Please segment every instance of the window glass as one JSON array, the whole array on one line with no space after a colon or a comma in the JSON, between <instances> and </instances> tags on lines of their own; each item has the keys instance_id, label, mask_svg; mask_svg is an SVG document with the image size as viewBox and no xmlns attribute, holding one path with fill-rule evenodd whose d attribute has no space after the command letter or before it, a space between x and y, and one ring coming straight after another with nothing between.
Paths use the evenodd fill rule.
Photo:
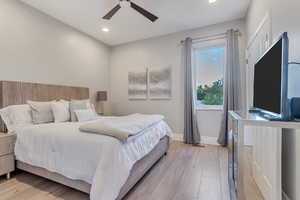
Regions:
<instances>
[{"instance_id":1,"label":"window glass","mask_svg":"<svg viewBox=\"0 0 300 200\"><path fill-rule=\"evenodd\" d=\"M218 107L222 107L224 99L223 96L224 72L225 58L225 47L224 43L219 45L203 46L193 46L193 65L195 76L195 81L197 93L197 105L207 107L211 106Z\"/></svg>"}]
</instances>

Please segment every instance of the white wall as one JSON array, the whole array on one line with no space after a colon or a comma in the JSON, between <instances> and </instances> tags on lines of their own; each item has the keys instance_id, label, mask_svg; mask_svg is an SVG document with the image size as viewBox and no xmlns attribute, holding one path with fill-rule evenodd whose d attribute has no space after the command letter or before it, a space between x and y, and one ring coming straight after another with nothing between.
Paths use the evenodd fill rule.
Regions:
<instances>
[{"instance_id":1,"label":"white wall","mask_svg":"<svg viewBox=\"0 0 300 200\"><path fill-rule=\"evenodd\" d=\"M272 23L272 36L275 40L282 32L287 31L290 39L290 61L300 61L300 28L299 24L300 14L299 10L300 8L300 0L252 0L248 13L246 21L246 27L248 38L251 37L256 29L258 24L267 12L270 14ZM299 145L300 147L300 136L299 132L290 131L286 129L283 133L283 180L283 189L292 200L300 199L300 193L299 189L300 183L300 166L298 161L300 153ZM289 89L289 96L300 96L300 67L294 66L290 66Z\"/></svg>"},{"instance_id":2,"label":"white wall","mask_svg":"<svg viewBox=\"0 0 300 200\"><path fill-rule=\"evenodd\" d=\"M97 90L109 90L108 72L110 48L102 43L44 14L16 0L0 0L0 80L11 80L43 83L90 87L92 96Z\"/></svg>"},{"instance_id":3,"label":"white wall","mask_svg":"<svg viewBox=\"0 0 300 200\"><path fill-rule=\"evenodd\" d=\"M199 130L203 137L202 140L204 142L210 142L210 139L205 137L209 137L217 139L219 135L220 128L220 124L222 119L222 111L220 110L198 110L197 112L198 116L198 120Z\"/></svg>"},{"instance_id":4,"label":"white wall","mask_svg":"<svg viewBox=\"0 0 300 200\"><path fill-rule=\"evenodd\" d=\"M266 14L270 9L269 10L271 0L252 0L250 5L248 9L248 12L246 18L246 28L248 39L252 36L257 29L260 22L262 21Z\"/></svg>"},{"instance_id":5,"label":"white wall","mask_svg":"<svg viewBox=\"0 0 300 200\"><path fill-rule=\"evenodd\" d=\"M208 35L222 33L231 28L239 29L243 33L244 31L244 21L242 20L235 21L193 30L168 35L117 46L113 48L110 62L111 64L111 85L112 113L120 115L136 112L151 113L159 113L165 115L168 121L175 133L183 133L183 101L183 69L181 64L182 48L179 42L187 37L195 37ZM128 69L133 68L138 68L167 66L171 65L173 69L173 86L172 91L173 95L172 100L166 101L129 101L127 92L128 82L127 77ZM214 137L218 135L218 131L220 122L221 111L202 111L199 115L203 121L199 122L202 135ZM241 59L244 58L244 42L245 34L242 33L241 42Z\"/></svg>"},{"instance_id":6,"label":"white wall","mask_svg":"<svg viewBox=\"0 0 300 200\"><path fill-rule=\"evenodd\" d=\"M300 1L294 0L284 0L286 1L278 0L252 0L252 3L249 9L246 22L246 28L248 37L254 34L254 32L257 28L258 24L262 19L267 12L269 12L271 16L272 26L272 35L273 39L278 39L279 35L286 31L288 32L290 41L290 61L296 61L300 62L300 32L299 19L300 15L299 11L300 5ZM290 96L300 96L300 82L298 82L300 73L300 67L294 66L290 66L289 93Z\"/></svg>"}]
</instances>

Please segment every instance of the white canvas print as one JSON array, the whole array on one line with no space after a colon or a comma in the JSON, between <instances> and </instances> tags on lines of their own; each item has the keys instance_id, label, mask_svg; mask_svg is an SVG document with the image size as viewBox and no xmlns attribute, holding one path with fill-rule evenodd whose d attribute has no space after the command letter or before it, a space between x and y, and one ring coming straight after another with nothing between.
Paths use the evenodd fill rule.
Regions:
<instances>
[{"instance_id":1,"label":"white canvas print","mask_svg":"<svg viewBox=\"0 0 300 200\"><path fill-rule=\"evenodd\" d=\"M133 70L129 70L128 75L128 96L129 100L146 100L147 98L147 69L137 69Z\"/></svg>"},{"instance_id":2,"label":"white canvas print","mask_svg":"<svg viewBox=\"0 0 300 200\"><path fill-rule=\"evenodd\" d=\"M149 98L152 99L171 99L172 93L172 70L171 66L167 66L169 67L157 68L149 68Z\"/></svg>"}]
</instances>

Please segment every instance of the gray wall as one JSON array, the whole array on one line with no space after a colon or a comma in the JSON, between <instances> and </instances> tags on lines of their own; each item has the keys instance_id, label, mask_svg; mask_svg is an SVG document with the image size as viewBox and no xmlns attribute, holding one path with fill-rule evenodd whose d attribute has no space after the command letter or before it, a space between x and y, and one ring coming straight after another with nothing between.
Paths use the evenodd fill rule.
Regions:
<instances>
[{"instance_id":1,"label":"gray wall","mask_svg":"<svg viewBox=\"0 0 300 200\"><path fill-rule=\"evenodd\" d=\"M238 20L230 22L178 33L135 42L114 47L112 50L111 61L111 75L110 79L111 83L111 92L112 102L111 100L112 113L120 115L136 112L151 113L159 113L165 115L168 121L175 133L183 134L183 69L181 64L182 48L179 42L187 37L197 37L226 32L227 29L234 28L239 29L244 32L244 20ZM129 101L127 92L128 82L127 74L129 69L134 68L157 67L162 67L172 65L173 69L173 86L172 90L173 96L171 101ZM202 136L216 137L218 134L219 126L221 118L221 111L201 111L199 114L199 119L204 121L199 122ZM242 34L241 41L241 62L244 63L244 44L245 34Z\"/></svg>"},{"instance_id":2,"label":"gray wall","mask_svg":"<svg viewBox=\"0 0 300 200\"><path fill-rule=\"evenodd\" d=\"M299 10L300 8L300 1L296 0L252 0L248 13L246 21L246 27L248 38L252 36L257 28L258 24L263 18L266 13L269 12L271 17L272 25L272 33L273 39L276 39L282 32L287 31L290 39L290 60L300 62L300 28L299 24L300 14ZM300 156L300 131L284 130L283 137L283 189L292 200L300 199L300 162L298 161ZM290 66L289 89L289 96L300 96L300 67L294 66Z\"/></svg>"},{"instance_id":3,"label":"gray wall","mask_svg":"<svg viewBox=\"0 0 300 200\"><path fill-rule=\"evenodd\" d=\"M97 90L111 90L113 102L106 102L106 112L110 114L110 107L112 107L113 114L120 115L136 112L164 114L176 133L183 133L183 71L181 67L181 47L179 42L187 36L194 37L224 32L230 28L237 28L244 32L244 21L240 20L193 30L145 40L119 46L112 49L104 44L76 30L71 27L16 0L0 0L0 80L11 80L69 85L90 87L92 98ZM134 67L163 66L171 64L173 68L173 97L171 101L128 101L127 94L127 69ZM201 120L199 123L202 134L206 136L214 137L218 135L219 124L221 119L221 111L198 111ZM244 56L244 45L245 33L241 38L241 63Z\"/></svg>"},{"instance_id":4,"label":"gray wall","mask_svg":"<svg viewBox=\"0 0 300 200\"><path fill-rule=\"evenodd\" d=\"M92 96L98 90L109 90L109 84L108 77L110 48L102 43L28 6L16 0L0 0L0 80L12 80L33 82L68 85L81 86L90 87Z\"/></svg>"}]
</instances>

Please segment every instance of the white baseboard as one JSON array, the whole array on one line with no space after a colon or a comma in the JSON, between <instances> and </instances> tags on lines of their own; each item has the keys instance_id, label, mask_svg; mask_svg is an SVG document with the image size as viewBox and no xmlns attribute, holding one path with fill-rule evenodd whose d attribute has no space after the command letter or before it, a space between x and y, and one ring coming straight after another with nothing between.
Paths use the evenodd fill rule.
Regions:
<instances>
[{"instance_id":1,"label":"white baseboard","mask_svg":"<svg viewBox=\"0 0 300 200\"><path fill-rule=\"evenodd\" d=\"M282 191L282 200L290 200L290 199L284 191Z\"/></svg>"},{"instance_id":2,"label":"white baseboard","mask_svg":"<svg viewBox=\"0 0 300 200\"><path fill-rule=\"evenodd\" d=\"M201 136L201 144L213 145L217 145L219 146L218 142L217 141L218 138L217 137ZM184 141L183 138L183 134L177 133L173 133L174 137L174 140L177 141L183 142Z\"/></svg>"},{"instance_id":3,"label":"white baseboard","mask_svg":"<svg viewBox=\"0 0 300 200\"><path fill-rule=\"evenodd\" d=\"M201 137L201 142L202 144L213 145L218 145L219 146L218 142L217 141L218 138L216 137L202 136Z\"/></svg>"},{"instance_id":4,"label":"white baseboard","mask_svg":"<svg viewBox=\"0 0 300 200\"><path fill-rule=\"evenodd\" d=\"M177 133L173 133L174 137L174 140L177 141L183 142L184 141L183 138L183 134Z\"/></svg>"}]
</instances>

